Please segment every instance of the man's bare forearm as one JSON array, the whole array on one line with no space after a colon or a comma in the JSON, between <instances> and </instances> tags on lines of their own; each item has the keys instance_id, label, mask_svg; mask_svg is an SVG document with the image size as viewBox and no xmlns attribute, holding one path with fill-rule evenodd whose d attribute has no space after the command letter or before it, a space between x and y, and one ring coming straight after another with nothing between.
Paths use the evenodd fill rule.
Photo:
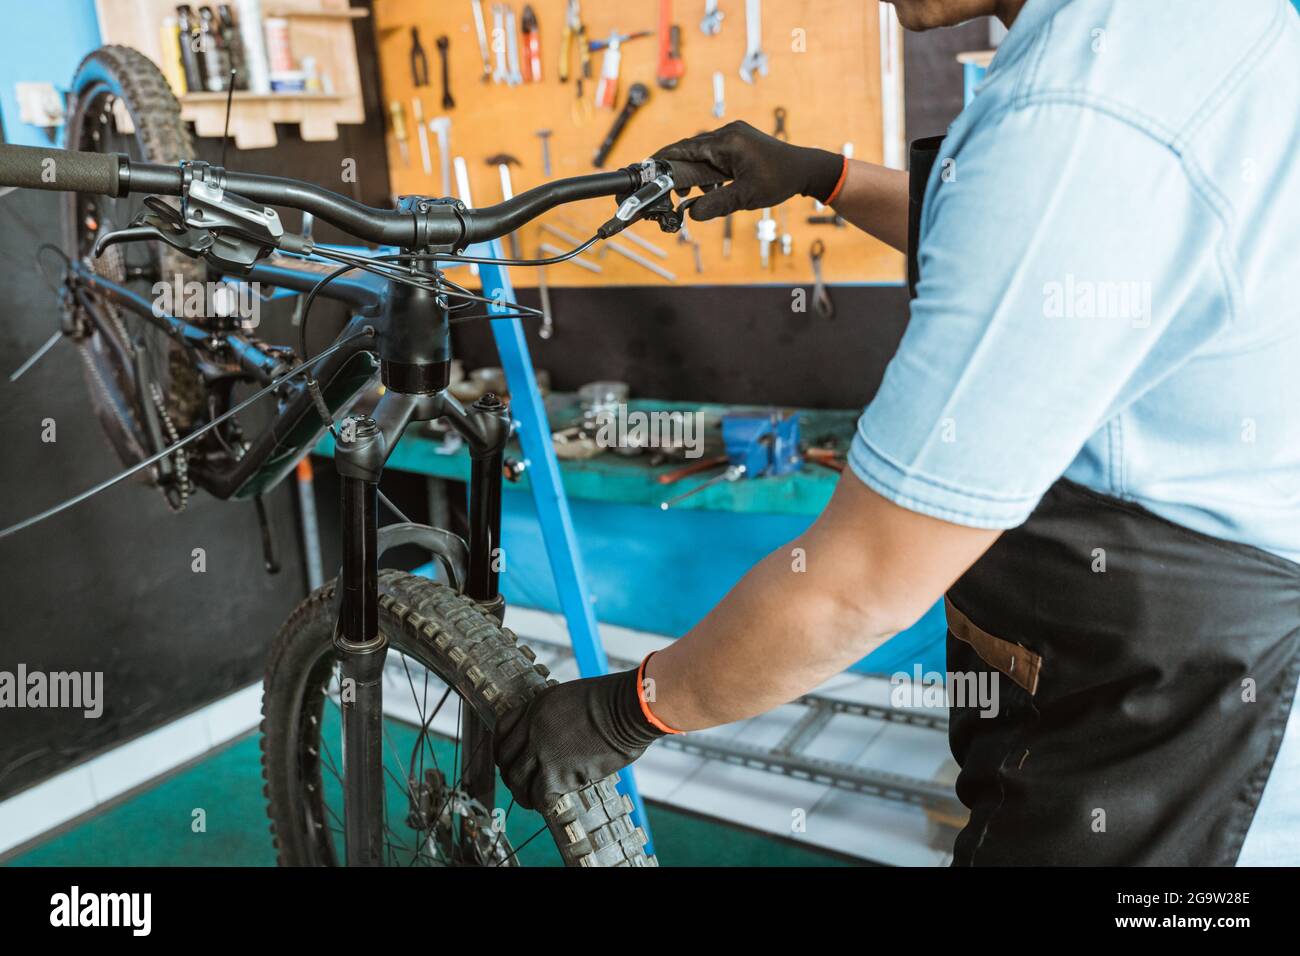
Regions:
<instances>
[{"instance_id":1,"label":"man's bare forearm","mask_svg":"<svg viewBox=\"0 0 1300 956\"><path fill-rule=\"evenodd\" d=\"M907 252L908 230L909 178L907 173L870 163L852 160L842 189L832 207L842 218L901 252Z\"/></svg>"},{"instance_id":2,"label":"man's bare forearm","mask_svg":"<svg viewBox=\"0 0 1300 956\"><path fill-rule=\"evenodd\" d=\"M696 730L757 715L796 698L843 670L892 635L892 629L872 626L870 617L808 581L808 574L794 570L798 540L766 557L688 634L653 656L644 675L653 682L647 689L655 715L676 730Z\"/></svg>"},{"instance_id":3,"label":"man's bare forearm","mask_svg":"<svg viewBox=\"0 0 1300 956\"><path fill-rule=\"evenodd\" d=\"M652 657L644 675L653 680L651 708L657 718L677 730L695 730L753 716L805 694L919 619L949 587L995 540L999 532L958 526L906 510L875 493L847 470L824 512L805 533L755 566L715 609L689 633Z\"/></svg>"}]
</instances>

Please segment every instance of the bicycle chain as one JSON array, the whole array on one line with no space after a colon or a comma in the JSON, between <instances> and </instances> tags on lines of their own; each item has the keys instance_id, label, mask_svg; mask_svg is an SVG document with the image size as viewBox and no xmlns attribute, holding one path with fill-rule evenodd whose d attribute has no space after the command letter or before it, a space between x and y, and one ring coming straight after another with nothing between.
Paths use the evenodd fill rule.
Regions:
<instances>
[{"instance_id":1,"label":"bicycle chain","mask_svg":"<svg viewBox=\"0 0 1300 956\"><path fill-rule=\"evenodd\" d=\"M179 496L179 503L174 503L167 489L163 489L163 497L169 509L174 513L179 513L184 511L194 490L194 486L188 475L188 453L186 448L179 448L173 454L176 479L172 487ZM171 417L166 408L161 389L156 383L151 383L151 397L154 403L167 436L166 445L172 445L180 440L178 432Z\"/></svg>"}]
</instances>

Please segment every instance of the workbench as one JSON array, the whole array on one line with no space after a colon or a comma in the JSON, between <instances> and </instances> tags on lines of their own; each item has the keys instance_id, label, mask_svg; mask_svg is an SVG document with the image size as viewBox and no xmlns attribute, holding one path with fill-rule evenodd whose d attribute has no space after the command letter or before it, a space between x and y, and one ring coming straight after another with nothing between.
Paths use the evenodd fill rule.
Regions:
<instances>
[{"instance_id":1,"label":"workbench","mask_svg":"<svg viewBox=\"0 0 1300 956\"><path fill-rule=\"evenodd\" d=\"M682 467L681 460L650 466L649 453L628 457L607 451L591 459L560 461L562 477L568 499L646 506L658 509L661 501L703 483L722 470L721 466L670 485L660 484L658 477ZM814 517L824 509L839 477L838 472L806 461L802 470L786 476L753 479L717 484L680 502L673 509L721 511L745 514L775 514ZM468 451L464 446L450 453L424 429L411 428L395 450L386 467L431 477L467 481L471 470ZM764 412L769 408L631 399L627 403L628 412L701 412L705 423L703 458L713 458L724 454L719 423L723 413ZM799 413L803 439L824 446L826 437L833 437L835 449L846 453L860 411L852 410L820 410L782 409ZM552 429L557 431L581 419L581 409L575 394L553 392L545 401ZM516 481L505 485L508 490L531 491L527 467ZM333 456L333 439L328 434L317 449L317 454ZM506 454L521 459L517 442Z\"/></svg>"}]
</instances>

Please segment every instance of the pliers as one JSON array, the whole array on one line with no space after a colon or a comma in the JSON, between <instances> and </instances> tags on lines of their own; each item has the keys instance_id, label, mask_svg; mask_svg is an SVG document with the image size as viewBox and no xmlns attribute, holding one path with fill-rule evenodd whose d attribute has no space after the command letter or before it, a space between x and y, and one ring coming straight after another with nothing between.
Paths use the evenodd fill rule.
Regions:
<instances>
[{"instance_id":1,"label":"pliers","mask_svg":"<svg viewBox=\"0 0 1300 956\"><path fill-rule=\"evenodd\" d=\"M586 30L582 23L582 9L577 0L568 0L568 8L564 10L564 34L560 40L560 82L567 83L568 79L569 56L573 50L573 37L586 35Z\"/></svg>"},{"instance_id":2,"label":"pliers","mask_svg":"<svg viewBox=\"0 0 1300 956\"><path fill-rule=\"evenodd\" d=\"M412 44L410 54L410 58L413 82L414 87L421 87L429 85L429 70L427 57L420 40L417 26L411 26L411 38Z\"/></svg>"}]
</instances>

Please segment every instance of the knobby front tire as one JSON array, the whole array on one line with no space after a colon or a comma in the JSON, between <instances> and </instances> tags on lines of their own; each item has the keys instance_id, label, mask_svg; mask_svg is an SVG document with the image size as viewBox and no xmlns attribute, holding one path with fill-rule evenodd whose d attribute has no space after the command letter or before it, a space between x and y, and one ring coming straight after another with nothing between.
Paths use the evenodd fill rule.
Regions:
<instances>
[{"instance_id":1,"label":"knobby front tire","mask_svg":"<svg viewBox=\"0 0 1300 956\"><path fill-rule=\"evenodd\" d=\"M400 796L388 802L389 865L447 865L433 832L449 804L460 807L453 765L451 789L432 789L443 813L398 819L405 804L428 806L429 793L419 781L433 779L445 783L447 774L425 767L426 756L433 754L435 706L468 706L487 729L495 726L497 717L547 687L547 669L534 663L534 654L472 601L439 582L386 569L380 573L379 627L389 640L388 679L385 684L387 723L393 722L393 688L409 685L421 732L415 743L421 772L415 774L416 755L387 740L386 755L397 758L385 775ZM330 807L330 792L340 798L341 741L337 737L337 655L333 642L336 582L330 582L303 601L283 626L271 650L264 685L261 748L266 798L279 860L282 865L342 865L341 807ZM614 776L562 797L541 816L565 866L654 866L656 862L644 852L645 834L631 822L631 803L616 791ZM515 850L503 854L500 835L481 838L489 850L469 865L516 865ZM466 821L500 817L501 808L466 808ZM459 866L468 852L461 846Z\"/></svg>"}]
</instances>

